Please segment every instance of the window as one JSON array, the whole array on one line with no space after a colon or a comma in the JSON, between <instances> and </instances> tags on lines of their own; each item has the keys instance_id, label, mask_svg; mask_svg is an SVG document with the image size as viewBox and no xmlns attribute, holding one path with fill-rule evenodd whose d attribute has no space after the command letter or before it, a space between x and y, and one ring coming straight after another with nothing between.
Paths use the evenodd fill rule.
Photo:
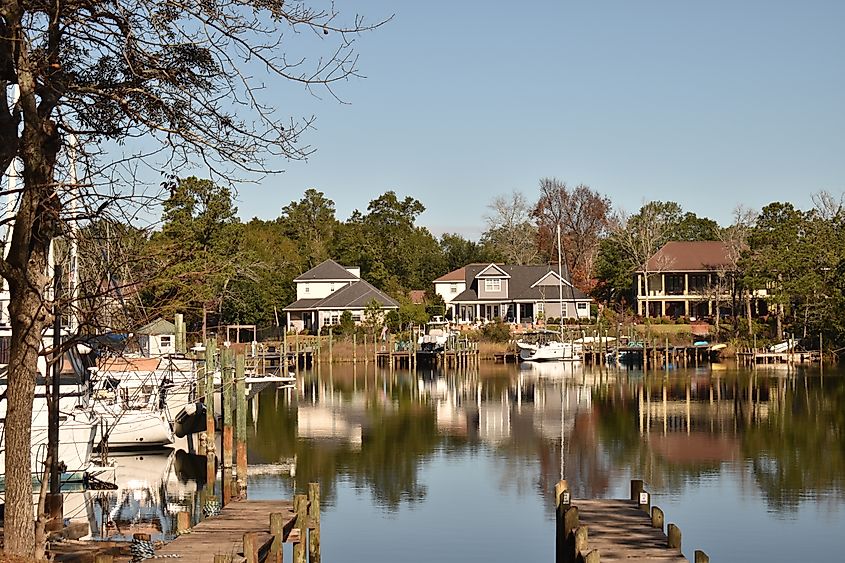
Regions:
<instances>
[{"instance_id":1,"label":"window","mask_svg":"<svg viewBox=\"0 0 845 563\"><path fill-rule=\"evenodd\" d=\"M537 303L536 305L536 309L537 313L544 313L544 303Z\"/></svg>"},{"instance_id":2,"label":"window","mask_svg":"<svg viewBox=\"0 0 845 563\"><path fill-rule=\"evenodd\" d=\"M501 279L485 279L485 291L490 292L501 292Z\"/></svg>"},{"instance_id":3,"label":"window","mask_svg":"<svg viewBox=\"0 0 845 563\"><path fill-rule=\"evenodd\" d=\"M304 284L304 293L306 293L306 294L310 292L310 288L308 283Z\"/></svg>"},{"instance_id":4,"label":"window","mask_svg":"<svg viewBox=\"0 0 845 563\"><path fill-rule=\"evenodd\" d=\"M450 287L450 293L454 294L457 293L457 284L451 284Z\"/></svg>"},{"instance_id":5,"label":"window","mask_svg":"<svg viewBox=\"0 0 845 563\"><path fill-rule=\"evenodd\" d=\"M332 283L330 283L330 292L334 292L335 290L335 285L332 281Z\"/></svg>"},{"instance_id":6,"label":"window","mask_svg":"<svg viewBox=\"0 0 845 563\"><path fill-rule=\"evenodd\" d=\"M580 310L586 310L587 308L587 303L580 302L578 303L577 304L577 309Z\"/></svg>"},{"instance_id":7,"label":"window","mask_svg":"<svg viewBox=\"0 0 845 563\"><path fill-rule=\"evenodd\" d=\"M163 348L172 346L172 341L173 337L169 335L165 335L167 336L161 336L160 339L160 346Z\"/></svg>"}]
</instances>

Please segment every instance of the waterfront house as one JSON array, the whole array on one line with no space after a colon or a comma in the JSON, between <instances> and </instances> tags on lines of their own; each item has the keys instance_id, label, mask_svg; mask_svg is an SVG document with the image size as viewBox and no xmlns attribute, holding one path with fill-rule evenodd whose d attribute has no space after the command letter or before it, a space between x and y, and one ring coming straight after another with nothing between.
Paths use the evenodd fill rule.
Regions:
<instances>
[{"instance_id":1,"label":"waterfront house","mask_svg":"<svg viewBox=\"0 0 845 563\"><path fill-rule=\"evenodd\" d=\"M452 318L460 322L474 322L501 319L507 322L532 323L547 318L589 318L591 299L572 285L565 268L559 277L556 266L543 265L531 266L500 264L477 264L468 265L448 273L434 281L435 290L443 299Z\"/></svg>"},{"instance_id":2,"label":"waterfront house","mask_svg":"<svg viewBox=\"0 0 845 563\"><path fill-rule=\"evenodd\" d=\"M690 317L703 318L715 315L719 309L731 302L732 279L736 272L734 263L731 259L729 246L720 241L670 241L658 250L635 275L637 313L644 317Z\"/></svg>"},{"instance_id":3,"label":"waterfront house","mask_svg":"<svg viewBox=\"0 0 845 563\"><path fill-rule=\"evenodd\" d=\"M293 280L296 285L297 300L284 308L287 318L287 325L290 329L300 332L304 330L316 334L322 326L338 325L342 314L347 310L351 313L353 321L358 325L364 318L364 312L372 301L378 303L382 313L399 308L399 303L360 277L360 267L345 267L329 259L308 270Z\"/></svg>"}]
</instances>

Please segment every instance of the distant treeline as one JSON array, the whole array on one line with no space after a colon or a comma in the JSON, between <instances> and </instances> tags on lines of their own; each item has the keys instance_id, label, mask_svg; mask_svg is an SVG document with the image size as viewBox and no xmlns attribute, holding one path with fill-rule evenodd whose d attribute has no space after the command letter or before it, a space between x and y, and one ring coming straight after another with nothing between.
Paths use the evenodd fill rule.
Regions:
<instances>
[{"instance_id":1,"label":"distant treeline","mask_svg":"<svg viewBox=\"0 0 845 563\"><path fill-rule=\"evenodd\" d=\"M563 259L575 283L612 311L631 313L633 275L668 240L722 240L731 248L733 267L719 275L734 298L727 305L731 313L724 326L737 338L776 337L785 331L800 337L824 335L830 345L845 346L845 208L841 199L826 193L816 194L813 209L801 210L788 203L773 202L759 211L736 208L732 225L720 226L713 220L683 209L677 202L646 202L635 215L613 209L609 199L584 185L572 187L554 178L541 179L536 201L518 192L494 198L480 213L487 227L478 242L450 232L437 238L416 220L426 207L418 200L388 191L343 221L336 217L335 203L318 190L308 188L300 199L283 207L277 219L240 222L230 189L193 177L174 181L164 208L161 229L151 232L112 223L94 223L83 234L82 272L88 283L121 287L121 305L132 316L185 312L190 323L239 324L275 325L283 307L295 300L294 278L327 258L361 269L362 277L405 303L409 290L432 290L433 279L471 262L546 263L557 262L557 228L560 224ZM749 322L744 312L754 289L767 288L770 318Z\"/></svg>"}]
</instances>

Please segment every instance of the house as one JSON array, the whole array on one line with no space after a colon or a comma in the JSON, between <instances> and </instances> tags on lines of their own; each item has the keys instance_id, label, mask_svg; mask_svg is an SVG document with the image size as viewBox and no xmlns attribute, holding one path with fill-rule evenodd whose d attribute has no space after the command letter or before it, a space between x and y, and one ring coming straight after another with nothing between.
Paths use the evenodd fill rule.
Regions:
<instances>
[{"instance_id":1,"label":"house","mask_svg":"<svg viewBox=\"0 0 845 563\"><path fill-rule=\"evenodd\" d=\"M635 275L637 313L644 317L709 317L716 313L717 303L727 305L731 300L731 279L735 272L735 267L730 255L729 247L721 241L670 241L658 250Z\"/></svg>"},{"instance_id":2,"label":"house","mask_svg":"<svg viewBox=\"0 0 845 563\"><path fill-rule=\"evenodd\" d=\"M160 317L159 318L142 327L136 331L137 338L142 356L151 357L176 353L175 340L176 329L175 324Z\"/></svg>"},{"instance_id":3,"label":"house","mask_svg":"<svg viewBox=\"0 0 845 563\"><path fill-rule=\"evenodd\" d=\"M360 323L369 304L374 301L380 306L382 312L399 309L399 303L360 277L360 267L345 267L329 259L302 274L293 280L296 285L297 300L283 309L287 316L287 326L297 331L319 332L320 327L339 324L341 315L346 311L350 312L356 324Z\"/></svg>"},{"instance_id":4,"label":"house","mask_svg":"<svg viewBox=\"0 0 845 563\"><path fill-rule=\"evenodd\" d=\"M460 322L473 322L500 318L509 322L531 323L544 318L589 318L591 299L571 284L565 269L562 276L558 276L557 267L548 265L528 266L498 264L470 264L448 273L434 281L435 292L442 297L452 318Z\"/></svg>"}]
</instances>

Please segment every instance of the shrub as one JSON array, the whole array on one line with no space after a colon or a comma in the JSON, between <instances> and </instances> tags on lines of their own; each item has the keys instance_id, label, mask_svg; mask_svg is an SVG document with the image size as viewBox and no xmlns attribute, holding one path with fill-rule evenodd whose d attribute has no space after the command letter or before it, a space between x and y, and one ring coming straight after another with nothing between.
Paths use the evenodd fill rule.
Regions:
<instances>
[{"instance_id":1,"label":"shrub","mask_svg":"<svg viewBox=\"0 0 845 563\"><path fill-rule=\"evenodd\" d=\"M498 318L496 321L485 325L481 328L482 338L485 340L493 342L506 342L510 340L511 336L510 329L510 325L501 321Z\"/></svg>"}]
</instances>

